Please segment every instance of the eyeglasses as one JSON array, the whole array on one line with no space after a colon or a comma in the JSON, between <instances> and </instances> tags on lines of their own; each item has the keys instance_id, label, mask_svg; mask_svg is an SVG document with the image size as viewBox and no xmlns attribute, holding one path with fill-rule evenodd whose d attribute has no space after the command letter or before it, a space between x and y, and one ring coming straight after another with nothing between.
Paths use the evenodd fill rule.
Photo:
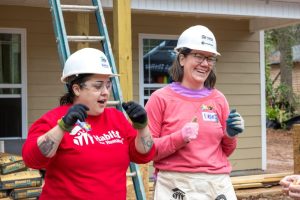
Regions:
<instances>
[{"instance_id":1,"label":"eyeglasses","mask_svg":"<svg viewBox=\"0 0 300 200\"><path fill-rule=\"evenodd\" d=\"M105 87L107 90L111 90L112 86L112 82L110 81L98 81L94 83L92 83L89 85L88 85L85 83L79 84L83 87L87 88L91 88L92 91L101 93L102 91L103 93Z\"/></svg>"},{"instance_id":2,"label":"eyeglasses","mask_svg":"<svg viewBox=\"0 0 300 200\"><path fill-rule=\"evenodd\" d=\"M205 59L209 65L215 65L215 64L217 60L217 58L212 56L207 56L209 57L202 55L204 54L196 53L188 53L191 55L195 58L198 63L202 63Z\"/></svg>"}]
</instances>

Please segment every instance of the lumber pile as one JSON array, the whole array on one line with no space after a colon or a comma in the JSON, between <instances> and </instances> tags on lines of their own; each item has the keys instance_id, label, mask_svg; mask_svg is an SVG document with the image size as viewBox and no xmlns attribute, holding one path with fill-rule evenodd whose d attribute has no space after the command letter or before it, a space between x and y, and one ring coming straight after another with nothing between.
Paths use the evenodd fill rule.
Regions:
<instances>
[{"instance_id":1,"label":"lumber pile","mask_svg":"<svg viewBox=\"0 0 300 200\"><path fill-rule=\"evenodd\" d=\"M247 176L231 177L231 180L235 190L240 189L258 188L263 187L269 187L273 186L278 185L280 180L285 176L293 174L292 172L287 172L285 173L267 174L253 175Z\"/></svg>"},{"instance_id":2,"label":"lumber pile","mask_svg":"<svg viewBox=\"0 0 300 200\"><path fill-rule=\"evenodd\" d=\"M42 189L42 177L40 171L32 169L26 167L21 156L5 153L0 153L0 200L21 199L38 199Z\"/></svg>"}]
</instances>

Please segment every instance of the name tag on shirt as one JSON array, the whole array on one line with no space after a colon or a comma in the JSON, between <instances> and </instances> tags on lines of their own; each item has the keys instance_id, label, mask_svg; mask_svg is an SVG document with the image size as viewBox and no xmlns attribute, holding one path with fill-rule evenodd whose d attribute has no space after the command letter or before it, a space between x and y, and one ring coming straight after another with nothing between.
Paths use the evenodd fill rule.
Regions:
<instances>
[{"instance_id":1,"label":"name tag on shirt","mask_svg":"<svg viewBox=\"0 0 300 200\"><path fill-rule=\"evenodd\" d=\"M202 112L202 116L204 121L214 122L218 122L218 118L216 113L206 112Z\"/></svg>"}]
</instances>

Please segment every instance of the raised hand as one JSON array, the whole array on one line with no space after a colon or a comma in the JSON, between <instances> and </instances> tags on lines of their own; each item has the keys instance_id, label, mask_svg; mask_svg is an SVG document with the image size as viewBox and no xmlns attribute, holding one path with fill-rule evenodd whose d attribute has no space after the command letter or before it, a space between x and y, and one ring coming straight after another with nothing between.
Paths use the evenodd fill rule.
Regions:
<instances>
[{"instance_id":1,"label":"raised hand","mask_svg":"<svg viewBox=\"0 0 300 200\"><path fill-rule=\"evenodd\" d=\"M199 125L197 121L197 120L196 116L192 121L193 122L189 122L185 124L181 130L182 138L183 136L184 141L189 142L196 139L198 135L199 131Z\"/></svg>"},{"instance_id":2,"label":"raised hand","mask_svg":"<svg viewBox=\"0 0 300 200\"><path fill-rule=\"evenodd\" d=\"M82 122L87 118L87 112L89 109L88 107L82 104L76 104L69 108L69 109L66 115L58 123L61 128L65 131L66 131L70 132L77 121L78 120Z\"/></svg>"},{"instance_id":3,"label":"raised hand","mask_svg":"<svg viewBox=\"0 0 300 200\"><path fill-rule=\"evenodd\" d=\"M232 109L230 112L228 117L226 121L226 128L227 132L230 137L233 137L243 132L244 130L244 121L241 115L237 112L236 113L236 109Z\"/></svg>"},{"instance_id":4,"label":"raised hand","mask_svg":"<svg viewBox=\"0 0 300 200\"><path fill-rule=\"evenodd\" d=\"M133 127L136 129L142 129L146 127L147 125L148 120L147 118L147 114L145 110L142 106L137 103L133 101L128 101L130 102L125 103L127 102L122 103L122 106L133 123Z\"/></svg>"}]
</instances>

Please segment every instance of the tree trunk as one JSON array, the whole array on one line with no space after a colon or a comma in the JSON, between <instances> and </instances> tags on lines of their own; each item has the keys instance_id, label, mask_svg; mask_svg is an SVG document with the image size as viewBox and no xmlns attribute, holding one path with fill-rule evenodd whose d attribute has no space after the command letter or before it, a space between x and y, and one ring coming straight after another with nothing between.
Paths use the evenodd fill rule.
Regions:
<instances>
[{"instance_id":1,"label":"tree trunk","mask_svg":"<svg viewBox=\"0 0 300 200\"><path fill-rule=\"evenodd\" d=\"M289 102L292 103L293 92L292 83L293 83L292 78L292 67L293 69L292 62L292 55L289 37L287 34L282 31L279 32L281 32L280 36L281 36L278 42L280 43L278 43L280 54L280 64L281 80L281 84L285 85L287 88L287 93L288 93L286 97L287 97Z\"/></svg>"}]
</instances>

